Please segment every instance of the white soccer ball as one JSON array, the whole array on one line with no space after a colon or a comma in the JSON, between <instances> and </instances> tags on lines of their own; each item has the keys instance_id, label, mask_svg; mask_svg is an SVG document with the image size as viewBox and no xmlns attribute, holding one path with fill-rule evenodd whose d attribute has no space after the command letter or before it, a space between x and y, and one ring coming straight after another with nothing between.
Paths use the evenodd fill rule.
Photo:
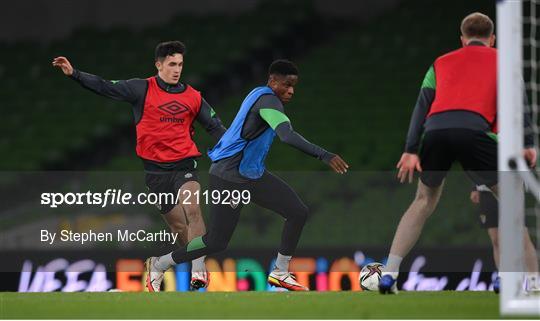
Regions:
<instances>
[{"instance_id":1,"label":"white soccer ball","mask_svg":"<svg viewBox=\"0 0 540 321\"><path fill-rule=\"evenodd\" d=\"M379 282L381 278L382 272L384 265L380 263L375 262L367 264L363 267L360 273L359 278L360 287L364 290L369 291L377 291L378 289Z\"/></svg>"}]
</instances>

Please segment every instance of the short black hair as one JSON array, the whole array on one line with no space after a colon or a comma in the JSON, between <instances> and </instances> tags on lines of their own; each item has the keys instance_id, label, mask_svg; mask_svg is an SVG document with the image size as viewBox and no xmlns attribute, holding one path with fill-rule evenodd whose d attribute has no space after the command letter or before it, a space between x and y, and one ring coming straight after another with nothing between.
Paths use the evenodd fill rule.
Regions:
<instances>
[{"instance_id":1,"label":"short black hair","mask_svg":"<svg viewBox=\"0 0 540 321\"><path fill-rule=\"evenodd\" d=\"M162 60L164 60L167 56L171 56L178 53L184 55L184 54L186 50L186 46L180 41L169 41L160 43L156 46L155 53L155 61Z\"/></svg>"},{"instance_id":2,"label":"short black hair","mask_svg":"<svg viewBox=\"0 0 540 321\"><path fill-rule=\"evenodd\" d=\"M280 59L273 61L270 66L268 71L268 75L279 75L283 76L294 75L298 75L299 72L297 66L292 62L288 60L283 59Z\"/></svg>"}]
</instances>

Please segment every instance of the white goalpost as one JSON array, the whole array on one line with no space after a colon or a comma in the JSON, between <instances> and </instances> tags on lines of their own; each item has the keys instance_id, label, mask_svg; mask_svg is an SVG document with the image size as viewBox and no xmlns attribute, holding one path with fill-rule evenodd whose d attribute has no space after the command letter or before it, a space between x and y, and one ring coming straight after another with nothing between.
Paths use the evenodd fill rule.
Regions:
<instances>
[{"instance_id":1,"label":"white goalpost","mask_svg":"<svg viewBox=\"0 0 540 321\"><path fill-rule=\"evenodd\" d=\"M522 287L525 274L523 242L524 237L525 209L524 183L535 197L540 197L540 185L537 178L527 167L522 155L523 143L523 113L525 109L526 89L532 96L531 108L534 114L531 129L538 136L536 114L538 106L537 61L538 38L536 32L538 19L536 9L538 0L498 0L497 5L498 79L499 161L499 230L501 258L500 263L501 288L500 301L500 311L502 315L540 315L540 296L527 294ZM527 18L523 16L523 4L530 5ZM524 25L530 28L527 32L528 38L524 41ZM530 77L524 77L524 68L531 71ZM529 51L524 60L524 47ZM524 78L527 78L529 86L525 87Z\"/></svg>"}]
</instances>

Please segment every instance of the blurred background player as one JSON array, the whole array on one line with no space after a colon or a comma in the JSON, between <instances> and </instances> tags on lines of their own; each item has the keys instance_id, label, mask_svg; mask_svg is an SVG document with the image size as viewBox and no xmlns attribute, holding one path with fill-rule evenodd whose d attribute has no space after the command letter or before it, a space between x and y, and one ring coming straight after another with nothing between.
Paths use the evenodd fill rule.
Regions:
<instances>
[{"instance_id":1,"label":"blurred background player","mask_svg":"<svg viewBox=\"0 0 540 321\"><path fill-rule=\"evenodd\" d=\"M381 293L397 293L397 278L401 261L409 252L420 236L424 223L434 210L440 198L446 173L454 162L458 161L476 185L484 185L489 187L491 191L497 193L497 143L496 139L497 101L497 51L493 47L495 43L494 25L491 19L486 15L476 12L465 17L461 24L461 38L462 48L437 58L426 74L410 122L405 151L397 165L399 181L403 183L407 179L412 182L414 170L421 172L415 199L402 217L397 228L379 287ZM532 134L525 137L524 157L532 167L536 162L536 152ZM525 117L525 126L529 125L530 120Z\"/></svg>"},{"instance_id":2,"label":"blurred background player","mask_svg":"<svg viewBox=\"0 0 540 321\"><path fill-rule=\"evenodd\" d=\"M498 201L490 190L484 186L475 186L473 191L471 191L470 198L473 203L478 205L479 215L479 220L481 227L486 229L492 245L493 255L496 268L499 269L499 253L498 214ZM529 292L536 292L540 291L540 287L538 279L538 259L535 247L530 237L528 229L524 227L524 241L525 267L527 271L526 290ZM494 280L493 287L494 291L498 293L500 286L500 278L498 277Z\"/></svg>"},{"instance_id":3,"label":"blurred background player","mask_svg":"<svg viewBox=\"0 0 540 321\"><path fill-rule=\"evenodd\" d=\"M284 142L311 156L315 157L329 165L336 173L344 174L349 166L341 158L309 142L293 130L290 120L285 114L284 105L292 99L298 79L298 69L292 62L285 60L275 60L269 68L267 85L255 88L244 100L235 118L230 127L217 144L208 154L213 162L210 168L210 190L220 192L236 190L249 190L253 203L280 214L285 220L282 232L281 243L274 270L269 274L268 281L272 285L294 291L308 291L307 287L298 283L294 275L289 272L289 262L294 254L308 214L308 208L291 187L278 177L266 170L265 159L276 134ZM150 272L155 280L160 280L163 272L174 265L226 249L238 222L242 204L234 202L230 204L211 204L209 230L204 236L193 239L186 247L158 258L155 265L156 269Z\"/></svg>"},{"instance_id":4,"label":"blurred background player","mask_svg":"<svg viewBox=\"0 0 540 321\"><path fill-rule=\"evenodd\" d=\"M150 193L168 193L184 196L183 191L191 191L185 195L191 195L200 189L197 176L197 165L196 158L201 155L192 139L194 121L199 122L211 136L218 141L226 130L212 108L194 88L180 81L184 61L185 45L179 41L171 41L158 44L155 50L155 66L158 71L157 75L144 79L117 80L109 81L97 76L74 69L69 60L64 57L56 57L53 61L53 66L60 68L67 76L80 83L83 87L103 96L121 101L129 102L132 106L136 128L136 153L142 159L146 176L145 180ZM158 208L172 232L177 233L182 246L192 239L205 233L205 226L199 205L195 202L185 202L180 196L180 204L159 204ZM197 288L208 286L208 279L203 256L192 261L192 287ZM148 287L149 291L160 291L159 287ZM146 263L146 268L154 262L149 259Z\"/></svg>"}]
</instances>

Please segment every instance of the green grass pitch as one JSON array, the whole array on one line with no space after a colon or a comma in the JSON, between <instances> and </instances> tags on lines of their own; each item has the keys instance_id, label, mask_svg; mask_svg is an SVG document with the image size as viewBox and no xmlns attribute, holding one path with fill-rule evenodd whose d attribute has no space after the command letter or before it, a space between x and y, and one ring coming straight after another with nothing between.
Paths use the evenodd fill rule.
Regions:
<instances>
[{"instance_id":1,"label":"green grass pitch","mask_svg":"<svg viewBox=\"0 0 540 321\"><path fill-rule=\"evenodd\" d=\"M238 319L246 318L257 319L299 319L304 318L319 319L338 318L353 319L376 318L425 318L432 319L465 318L472 319L499 318L498 307L498 296L490 292L403 292L398 295L384 296L371 292L316 292L298 293L284 292L184 293L176 292L144 293L0 293L0 318L5 319L30 318L111 319L197 319L201 318Z\"/></svg>"}]
</instances>

